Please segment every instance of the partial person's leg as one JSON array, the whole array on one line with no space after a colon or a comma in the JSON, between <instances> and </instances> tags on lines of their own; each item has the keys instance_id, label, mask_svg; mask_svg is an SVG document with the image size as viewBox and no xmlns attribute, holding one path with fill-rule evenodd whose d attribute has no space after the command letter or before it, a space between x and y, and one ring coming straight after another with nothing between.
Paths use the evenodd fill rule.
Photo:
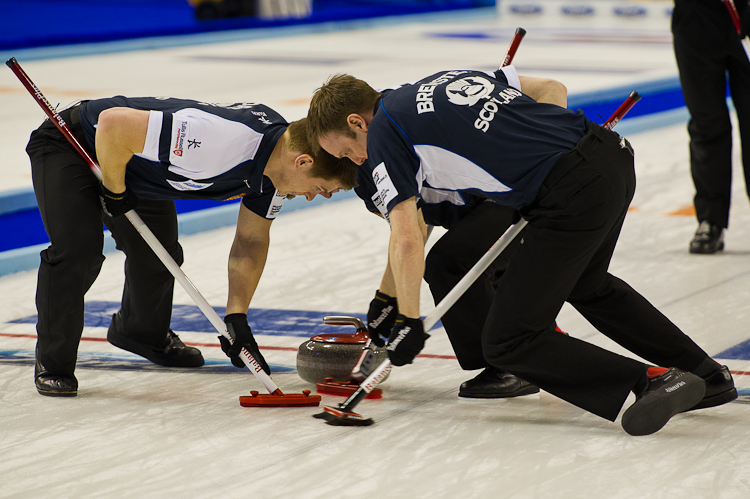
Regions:
<instances>
[{"instance_id":1,"label":"partial person's leg","mask_svg":"<svg viewBox=\"0 0 750 499\"><path fill-rule=\"evenodd\" d=\"M746 192L750 198L750 60L741 48L731 54L728 65L729 83L733 103L736 110L739 127L741 155L745 180Z\"/></svg>"},{"instance_id":2,"label":"partial person's leg","mask_svg":"<svg viewBox=\"0 0 750 499\"><path fill-rule=\"evenodd\" d=\"M185 346L170 329L174 283L174 277L125 216L113 218L106 217L105 221L117 243L117 248L125 252L125 282L120 312L114 315L108 334L108 340L116 346L143 356L157 364L175 367L195 367L203 365L203 359L198 349ZM136 211L179 266L183 261L182 249L178 241L178 227L174 201L157 201L141 199Z\"/></svg>"},{"instance_id":3,"label":"partial person's leg","mask_svg":"<svg viewBox=\"0 0 750 499\"><path fill-rule=\"evenodd\" d=\"M522 235L519 235L448 311L443 316L441 320L455 352L460 366L466 370L484 369L478 376L462 384L459 390L459 398L505 398L538 393L538 388L510 374L489 365L483 356L481 339L486 317L495 294L493 283L495 276L503 272ZM487 200L481 203L454 225L435 243L426 259L425 276L436 304L442 300L512 224L516 211Z\"/></svg>"},{"instance_id":4,"label":"partial person's leg","mask_svg":"<svg viewBox=\"0 0 750 499\"><path fill-rule=\"evenodd\" d=\"M429 286L435 304L439 303L455 286L474 265L512 224L514 210L491 202L483 202L453 226L435 243L426 258L424 277ZM520 235L510 245L441 318L460 365L465 370L480 369L489 366L481 353L481 337L487 313L494 297L494 291L489 276L494 273L503 271L513 251L520 240Z\"/></svg>"},{"instance_id":5,"label":"partial person's leg","mask_svg":"<svg viewBox=\"0 0 750 499\"><path fill-rule=\"evenodd\" d=\"M39 392L46 395L76 395L77 381L74 376L78 348L84 324L84 296L97 277L104 259L102 255L103 235L98 194L98 181L87 166L49 121L39 130L34 132L27 148L31 160L34 189L41 216L51 245L42 252L37 284L36 301L38 313L36 354L37 358L36 382Z\"/></svg>"},{"instance_id":6,"label":"partial person's leg","mask_svg":"<svg viewBox=\"0 0 750 499\"><path fill-rule=\"evenodd\" d=\"M516 253L501 281L484 334L485 354L490 362L532 382L544 390L602 417L614 421L631 391L640 396L628 412L628 423L622 425L630 434L644 434L659 430L674 414L693 407L704 395L705 389L702 379L688 373L670 373L658 378L659 384L679 376L681 385L667 399L653 394L647 365L554 331L554 320L563 303L572 293L583 293L579 280L586 274L590 283L598 273L602 282L606 277L606 269L635 189L632 155L613 144L613 135L598 138L605 142L583 152L587 159L567 172L554 172L545 183L536 204L527 213L530 223L522 245ZM657 410L650 410L654 400L660 405Z\"/></svg>"},{"instance_id":7,"label":"partial person's leg","mask_svg":"<svg viewBox=\"0 0 750 499\"><path fill-rule=\"evenodd\" d=\"M690 253L712 253L723 249L723 231L728 225L731 188L731 157L732 137L731 124L725 99L726 79L726 57L724 45L708 22L705 27L699 20L691 19L690 23L697 23L708 31L705 36L696 37L693 31L674 30L674 47L683 95L691 117L689 123L691 172L696 191L694 202L699 228L690 244Z\"/></svg>"}]
</instances>

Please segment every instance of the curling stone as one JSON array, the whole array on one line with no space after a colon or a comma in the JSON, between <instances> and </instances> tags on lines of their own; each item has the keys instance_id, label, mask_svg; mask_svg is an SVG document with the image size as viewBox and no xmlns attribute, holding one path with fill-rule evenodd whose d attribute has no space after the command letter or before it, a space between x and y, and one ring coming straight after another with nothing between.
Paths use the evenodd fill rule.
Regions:
<instances>
[{"instance_id":1,"label":"curling stone","mask_svg":"<svg viewBox=\"0 0 750 499\"><path fill-rule=\"evenodd\" d=\"M341 316L328 316L324 318L324 324L335 325L352 325L356 327L356 333L340 334L331 333L315 335L299 346L296 363L299 376L304 380L313 383L336 381L337 382L348 382L351 378L352 371L369 341L366 325L357 317ZM380 348L371 344L370 348L374 350L376 366L388 358L385 348Z\"/></svg>"}]
</instances>

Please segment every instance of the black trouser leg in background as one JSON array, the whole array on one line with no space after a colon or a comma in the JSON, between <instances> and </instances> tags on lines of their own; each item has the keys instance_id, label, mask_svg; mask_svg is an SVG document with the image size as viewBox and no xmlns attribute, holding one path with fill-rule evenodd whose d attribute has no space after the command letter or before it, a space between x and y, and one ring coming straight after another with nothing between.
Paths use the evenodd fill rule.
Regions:
<instances>
[{"instance_id":1,"label":"black trouser leg in background","mask_svg":"<svg viewBox=\"0 0 750 499\"><path fill-rule=\"evenodd\" d=\"M435 304L441 301L508 228L513 222L515 211L510 208L489 201L481 203L448 230L433 246L426 259L424 277L429 285ZM489 366L482 353L481 339L486 317L495 294L494 282L497 275L502 274L515 248L523 236L519 235L446 313L441 319L460 366L466 370L482 369Z\"/></svg>"},{"instance_id":2,"label":"black trouser leg in background","mask_svg":"<svg viewBox=\"0 0 750 499\"><path fill-rule=\"evenodd\" d=\"M164 346L170 325L174 285L175 279L125 216L114 218L105 217L105 223L112 233L118 248L126 253L125 270L125 281L120 312L120 332L141 342L157 347ZM140 199L136 211L179 266L183 263L183 252L178 240L178 226L174 200L158 201Z\"/></svg>"},{"instance_id":3,"label":"black trouser leg in background","mask_svg":"<svg viewBox=\"0 0 750 499\"><path fill-rule=\"evenodd\" d=\"M680 74L680 80L685 101L691 116L688 126L690 141L690 158L691 172L696 191L694 202L698 221L707 220L723 228L727 228L729 215L731 182L731 157L732 137L730 116L725 100L726 78L723 60L717 60L713 54L706 54L694 46L703 42L692 37L683 38L675 34L674 48Z\"/></svg>"},{"instance_id":4,"label":"black trouser leg in background","mask_svg":"<svg viewBox=\"0 0 750 499\"><path fill-rule=\"evenodd\" d=\"M741 48L732 51L728 67L729 84L732 101L736 110L740 136L741 157L743 165L743 169L746 191L750 199L750 61L748 57Z\"/></svg>"},{"instance_id":5,"label":"black trouser leg in background","mask_svg":"<svg viewBox=\"0 0 750 499\"><path fill-rule=\"evenodd\" d=\"M742 154L745 171L746 187L750 196L747 179L750 167L750 62L739 41L725 6L720 2L698 2L676 1L672 24L674 39L674 48L684 100L691 116L689 123L691 172L696 190L694 201L698 221L706 220L723 228L728 227L731 198L732 164L732 133L730 116L726 101L727 73L729 77L730 92L737 112L742 140Z\"/></svg>"}]
</instances>

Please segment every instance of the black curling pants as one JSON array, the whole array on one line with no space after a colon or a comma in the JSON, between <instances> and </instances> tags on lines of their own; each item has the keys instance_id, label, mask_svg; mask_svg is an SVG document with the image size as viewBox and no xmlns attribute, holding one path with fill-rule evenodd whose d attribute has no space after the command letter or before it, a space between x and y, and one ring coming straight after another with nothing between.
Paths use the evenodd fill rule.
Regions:
<instances>
[{"instance_id":1,"label":"black curling pants","mask_svg":"<svg viewBox=\"0 0 750 499\"><path fill-rule=\"evenodd\" d=\"M50 240L50 246L41 252L36 299L38 313L37 334L37 357L52 374L72 375L75 369L78 347L82 333L84 318L84 296L96 279L103 262L103 222L108 226L121 250L126 254L124 291L121 306L123 333L154 346L164 345L170 324L174 279L125 217L110 218L103 215L98 195L98 181L87 165L48 119L40 128L32 133L27 149L31 161L34 190L44 225ZM177 219L173 201L152 201L141 199L137 212L178 264L182 264L182 250L178 242ZM60 113L83 144L76 108Z\"/></svg>"},{"instance_id":2,"label":"black curling pants","mask_svg":"<svg viewBox=\"0 0 750 499\"><path fill-rule=\"evenodd\" d=\"M633 353L655 364L690 371L707 358L707 354L643 297L627 284L607 271L630 202L635 190L634 158L628 148L621 148L619 136L589 122L589 131L576 148L562 157L547 177L534 203L521 211L529 224L501 279L483 331L483 351L487 361L577 406L611 421L615 420L629 393L644 376L647 366L641 362L611 352L578 339L555 332L555 320L564 302L568 301L599 331Z\"/></svg>"},{"instance_id":3,"label":"black curling pants","mask_svg":"<svg viewBox=\"0 0 750 499\"><path fill-rule=\"evenodd\" d=\"M676 0L672 23L675 55L679 71L683 96L691 117L688 124L691 172L696 191L694 202L698 222L706 220L724 228L728 227L731 198L732 164L732 126L725 96L727 81L739 124L746 191L750 197L750 62L741 45L726 7L720 0ZM736 2L741 9L741 2Z\"/></svg>"},{"instance_id":4,"label":"black curling pants","mask_svg":"<svg viewBox=\"0 0 750 499\"><path fill-rule=\"evenodd\" d=\"M433 246L426 258L424 277L430 288L435 304L440 302L512 224L517 211L490 201L486 201L479 204L450 228ZM520 233L475 282L444 315L441 319L460 366L466 370L482 369L489 366L483 355L481 340L485 322L495 295L495 284L507 266L510 257L522 238Z\"/></svg>"}]
</instances>

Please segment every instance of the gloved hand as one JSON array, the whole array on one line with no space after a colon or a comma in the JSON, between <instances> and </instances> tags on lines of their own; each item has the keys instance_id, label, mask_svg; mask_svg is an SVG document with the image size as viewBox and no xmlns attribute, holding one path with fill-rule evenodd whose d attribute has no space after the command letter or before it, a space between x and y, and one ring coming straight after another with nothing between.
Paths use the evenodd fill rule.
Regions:
<instances>
[{"instance_id":1,"label":"gloved hand","mask_svg":"<svg viewBox=\"0 0 750 499\"><path fill-rule=\"evenodd\" d=\"M236 313L227 315L224 320L230 335L235 342L232 343L222 335L218 337L223 351L230 359L233 365L244 369L245 365L239 355L242 348L245 348L260 365L265 373L270 375L270 369L260 352L247 321L247 314Z\"/></svg>"},{"instance_id":2,"label":"gloved hand","mask_svg":"<svg viewBox=\"0 0 750 499\"><path fill-rule=\"evenodd\" d=\"M138 199L132 191L126 188L126 190L122 193L117 194L110 191L100 183L100 192L99 197L102 208L106 215L113 217L121 216L132 209L135 209L138 205Z\"/></svg>"},{"instance_id":3,"label":"gloved hand","mask_svg":"<svg viewBox=\"0 0 750 499\"><path fill-rule=\"evenodd\" d=\"M425 340L431 336L424 332L423 324L421 319L408 318L400 314L397 318L395 326L391 334L386 348L390 361L396 366L400 366L412 363L417 354L424 348Z\"/></svg>"},{"instance_id":4,"label":"gloved hand","mask_svg":"<svg viewBox=\"0 0 750 499\"><path fill-rule=\"evenodd\" d=\"M397 298L391 297L377 290L375 297L371 302L367 316L368 333L374 344L380 347L385 345L384 339L388 338L395 324L398 313L398 309Z\"/></svg>"}]
</instances>

